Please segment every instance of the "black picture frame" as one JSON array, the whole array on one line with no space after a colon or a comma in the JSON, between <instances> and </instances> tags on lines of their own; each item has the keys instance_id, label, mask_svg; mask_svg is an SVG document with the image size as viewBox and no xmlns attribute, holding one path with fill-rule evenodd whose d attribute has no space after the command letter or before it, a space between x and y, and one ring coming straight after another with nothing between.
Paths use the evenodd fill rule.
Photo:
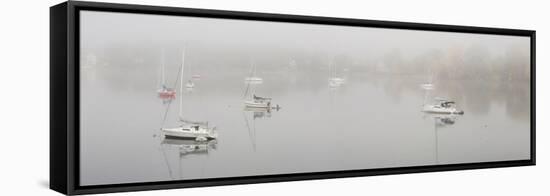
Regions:
<instances>
[{"instance_id":1,"label":"black picture frame","mask_svg":"<svg viewBox=\"0 0 550 196\"><path fill-rule=\"evenodd\" d=\"M255 183L350 177L427 172L520 166L535 165L535 70L535 31L525 30L447 25L399 22L307 16L259 13L168 7L89 2L69 1L50 7L50 188L61 193L70 195L130 191L180 188ZM243 177L172 181L83 186L79 185L79 85L79 15L80 10L86 10L133 13L232 19L317 24L324 24L348 26L437 31L503 35L525 36L530 38L531 49L530 60L530 146L531 155L530 159L524 160L486 162L461 164L401 167L393 168L337 171Z\"/></svg>"}]
</instances>

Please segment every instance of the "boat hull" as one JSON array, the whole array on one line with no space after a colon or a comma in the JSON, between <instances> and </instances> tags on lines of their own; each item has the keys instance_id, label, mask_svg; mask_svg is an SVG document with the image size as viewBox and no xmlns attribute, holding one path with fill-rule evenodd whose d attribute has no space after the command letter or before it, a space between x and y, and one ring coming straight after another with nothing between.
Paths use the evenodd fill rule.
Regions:
<instances>
[{"instance_id":1,"label":"boat hull","mask_svg":"<svg viewBox=\"0 0 550 196\"><path fill-rule=\"evenodd\" d=\"M263 80L262 78L256 77L249 77L245 78L245 81L252 82L262 82Z\"/></svg>"},{"instance_id":2,"label":"boat hull","mask_svg":"<svg viewBox=\"0 0 550 196\"><path fill-rule=\"evenodd\" d=\"M422 84L420 85L422 89L427 90L432 90L434 89L434 85L430 83L424 83L426 84Z\"/></svg>"},{"instance_id":3,"label":"boat hull","mask_svg":"<svg viewBox=\"0 0 550 196\"><path fill-rule=\"evenodd\" d=\"M160 98L161 97L175 97L176 93L176 91L172 90L161 90L163 89L157 91L157 92Z\"/></svg>"},{"instance_id":4,"label":"boat hull","mask_svg":"<svg viewBox=\"0 0 550 196\"><path fill-rule=\"evenodd\" d=\"M210 132L212 131L202 130L194 131L190 129L178 128L169 128L165 129L162 129L163 133L164 133L165 137L177 138L188 139L196 139L200 138L209 139L207 140L215 139L217 138L217 134Z\"/></svg>"},{"instance_id":5,"label":"boat hull","mask_svg":"<svg viewBox=\"0 0 550 196\"><path fill-rule=\"evenodd\" d=\"M245 106L251 108L270 108L270 104L265 102L260 102L262 103L251 101L245 101Z\"/></svg>"},{"instance_id":6,"label":"boat hull","mask_svg":"<svg viewBox=\"0 0 550 196\"><path fill-rule=\"evenodd\" d=\"M437 108L429 106L425 106L422 111L427 113L438 114L460 114L460 115L464 114L464 112L460 110L458 110L454 108Z\"/></svg>"}]
</instances>

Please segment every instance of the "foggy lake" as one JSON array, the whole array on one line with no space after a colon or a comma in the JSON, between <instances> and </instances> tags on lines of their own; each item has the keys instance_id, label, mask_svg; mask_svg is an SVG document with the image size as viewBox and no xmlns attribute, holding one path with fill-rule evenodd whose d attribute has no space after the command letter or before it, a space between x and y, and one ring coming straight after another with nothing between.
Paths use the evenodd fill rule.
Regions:
<instances>
[{"instance_id":1,"label":"foggy lake","mask_svg":"<svg viewBox=\"0 0 550 196\"><path fill-rule=\"evenodd\" d=\"M82 12L80 68L80 185L94 185L311 172L430 165L530 159L529 38L521 37L364 28L265 22L91 12ZM183 116L188 119L208 122L219 135L217 139L209 141L180 140L164 138L160 128L177 127L180 102ZM439 97L454 101L457 107L464 111L464 115L447 115L422 112L423 106ZM246 109L243 102L253 94L270 98L280 109ZM162 98L156 93L162 82L161 64L165 65L165 85L177 90L174 98ZM179 77L183 50L185 55L184 81L194 81L195 87L180 91ZM263 82L249 85L243 79L250 75L252 63ZM336 87L329 87L329 76L345 78L345 83ZM434 84L434 89L420 88L427 80Z\"/></svg>"}]
</instances>

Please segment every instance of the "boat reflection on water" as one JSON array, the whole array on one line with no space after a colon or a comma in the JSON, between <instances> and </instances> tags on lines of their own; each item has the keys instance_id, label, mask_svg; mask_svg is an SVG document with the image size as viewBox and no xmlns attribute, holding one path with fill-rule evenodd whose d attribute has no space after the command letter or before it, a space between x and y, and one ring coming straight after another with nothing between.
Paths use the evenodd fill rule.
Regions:
<instances>
[{"instance_id":1,"label":"boat reflection on water","mask_svg":"<svg viewBox=\"0 0 550 196\"><path fill-rule=\"evenodd\" d=\"M209 152L216 149L217 144L217 140L200 141L176 138L164 137L160 143L165 162L171 179L175 180L184 178L184 173L188 175L190 172L184 171L184 169L189 169L195 172L200 172L201 178L204 174L206 164L204 163L207 161ZM167 155L166 150L171 148L172 149L177 148L178 168L178 175L177 178L174 174L174 167L172 163L171 165ZM193 156L198 156L194 158L203 157L204 160L198 160L203 162L201 166L190 168L187 167L183 168L182 165L182 159L189 158ZM188 161L192 161L191 159Z\"/></svg>"},{"instance_id":2,"label":"boat reflection on water","mask_svg":"<svg viewBox=\"0 0 550 196\"><path fill-rule=\"evenodd\" d=\"M253 107L245 106L243 110L245 112L252 113L253 119L262 118L270 118L272 113L272 111L278 111L282 108L278 105L274 106L276 107Z\"/></svg>"},{"instance_id":3,"label":"boat reflection on water","mask_svg":"<svg viewBox=\"0 0 550 196\"><path fill-rule=\"evenodd\" d=\"M281 110L280 109L280 107L265 108L259 107L247 107L245 106L243 110L243 115L246 125L248 132L252 145L254 151L256 151L256 119L267 119L272 117L272 112ZM251 123L249 122L249 118L251 118Z\"/></svg>"},{"instance_id":4,"label":"boat reflection on water","mask_svg":"<svg viewBox=\"0 0 550 196\"><path fill-rule=\"evenodd\" d=\"M161 145L166 146L176 147L179 148L179 152L180 156L184 156L194 154L207 154L211 150L215 150L217 145L217 140L199 141L187 139L182 139L176 138L166 137L161 141Z\"/></svg>"},{"instance_id":5,"label":"boat reflection on water","mask_svg":"<svg viewBox=\"0 0 550 196\"><path fill-rule=\"evenodd\" d=\"M435 126L438 127L444 127L454 125L458 117L457 115L433 115L433 118L435 122Z\"/></svg>"},{"instance_id":6,"label":"boat reflection on water","mask_svg":"<svg viewBox=\"0 0 550 196\"><path fill-rule=\"evenodd\" d=\"M457 122L458 118L462 115L452 114L427 114L423 117L428 117L432 119L433 119L434 133L435 143L434 141L435 157L435 163L438 164L440 163L439 156L439 131L454 125Z\"/></svg>"}]
</instances>

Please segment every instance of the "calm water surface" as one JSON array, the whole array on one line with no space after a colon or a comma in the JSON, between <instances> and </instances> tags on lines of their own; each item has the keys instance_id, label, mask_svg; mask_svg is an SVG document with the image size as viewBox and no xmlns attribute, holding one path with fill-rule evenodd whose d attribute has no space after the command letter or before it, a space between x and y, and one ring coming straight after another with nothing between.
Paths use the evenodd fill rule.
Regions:
<instances>
[{"instance_id":1,"label":"calm water surface","mask_svg":"<svg viewBox=\"0 0 550 196\"><path fill-rule=\"evenodd\" d=\"M446 164L528 159L530 155L529 146L529 84L525 82L506 84L482 81L454 80L436 80L436 90L426 91L418 87L427 76L409 76L342 72L347 78L347 83L336 89L328 89L326 72L314 73L307 71L289 70L278 72L259 72L265 83L251 86L255 94L274 98L272 103L280 105L282 109L268 112L244 110L243 99L247 69L230 73L222 73L211 70L203 70L201 79L195 81L196 87L192 91L178 92L177 99L170 101L158 99L156 92L158 85L158 73L140 73L139 77L122 74L104 74L113 72L108 68L81 68L81 185L109 184L275 174ZM164 139L159 131L161 127L177 127L179 101L182 97L183 114L187 119L206 121L217 128L219 139L207 143ZM421 113L423 102L431 100L436 96L451 98L466 113L461 116L440 116ZM170 84L175 83L176 71L168 72Z\"/></svg>"}]
</instances>

